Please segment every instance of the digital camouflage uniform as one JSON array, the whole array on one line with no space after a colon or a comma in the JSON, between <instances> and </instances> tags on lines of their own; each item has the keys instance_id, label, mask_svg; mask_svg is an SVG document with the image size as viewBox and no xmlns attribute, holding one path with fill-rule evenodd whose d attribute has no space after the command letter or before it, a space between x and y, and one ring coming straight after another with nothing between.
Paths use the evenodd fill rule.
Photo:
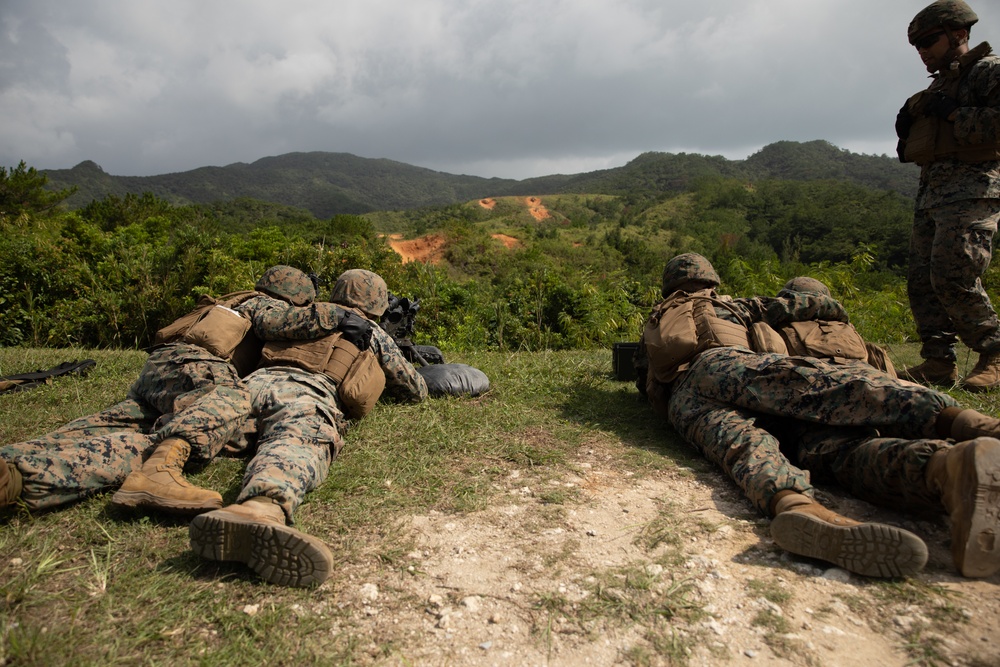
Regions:
<instances>
[{"instance_id":1,"label":"digital camouflage uniform","mask_svg":"<svg viewBox=\"0 0 1000 667\"><path fill-rule=\"evenodd\" d=\"M242 488L235 504L194 517L189 528L192 551L210 560L243 562L268 582L281 585L310 586L321 583L332 573L334 557L323 541L289 526L295 511L309 491L321 484L328 474L330 464L343 447L343 436L349 426L338 390L338 384L325 374L290 365L270 365L254 371L242 382L251 396L252 414L257 424L257 449L244 474ZM387 288L382 278L368 271L350 270L339 276L330 300L352 311L342 322L361 317L370 336L370 348L384 376L386 392L399 401L423 401L427 396L427 384L403 356L393 339L376 324L387 306Z\"/></svg>"},{"instance_id":2,"label":"digital camouflage uniform","mask_svg":"<svg viewBox=\"0 0 1000 667\"><path fill-rule=\"evenodd\" d=\"M883 505L902 507L916 498L932 497L922 480L929 455L947 443L936 440L935 422L942 409L958 404L946 394L912 383L898 381L861 362L836 363L812 358L757 353L740 348L717 348L701 353L688 370L670 387L667 414L678 434L727 472L762 514L771 515L771 500L778 491L789 489L811 496L810 471L837 481L860 497ZM829 427L851 427L852 437L831 438ZM897 438L869 440L877 433ZM798 428L801 424L821 426L821 430ZM916 487L905 484L905 480L918 480ZM775 433L787 435L784 444Z\"/></svg>"},{"instance_id":3,"label":"digital camouflage uniform","mask_svg":"<svg viewBox=\"0 0 1000 667\"><path fill-rule=\"evenodd\" d=\"M667 387L647 392L657 409L666 414L676 431L710 460L718 464L736 482L759 511L768 516L773 495L786 488L811 496L810 473L793 463L817 465L822 475L833 476L850 489L876 482L863 495L884 504L897 505L899 500L893 479L872 480L866 471L861 479L853 479L871 460L873 448L845 457L839 448L863 439L869 427L904 438L933 437L936 415L945 407L957 404L945 394L911 383L900 382L861 362L836 362L774 354L759 354L745 348L714 348L700 353L685 372ZM749 322L765 321L776 328L789 321L813 319L843 320L846 316L839 303L822 295L792 294L775 298L732 299L729 303ZM818 433L806 439L795 422L820 426L859 427L855 440L840 439L834 446ZM908 448L904 441L899 441L896 448L884 447L880 455L886 460L874 469L886 472L889 460L919 465L919 460L895 450ZM639 383L645 383L649 361L641 358L646 343L640 342ZM718 306L717 316L736 322L733 312ZM787 441L783 444L774 432L784 433ZM927 444L913 445L924 452Z\"/></svg>"},{"instance_id":4,"label":"digital camouflage uniform","mask_svg":"<svg viewBox=\"0 0 1000 667\"><path fill-rule=\"evenodd\" d=\"M331 463L343 447L343 437L351 424L338 404L337 385L324 375L293 367L279 366L258 369L249 375L243 382L251 398L251 414L256 418L258 431L257 451L246 470L237 503L259 496L271 497L280 504L289 522L307 493L321 484L326 477ZM400 401L423 401L427 396L426 383L402 354L390 336L376 326L372 332L372 347L386 376L386 393Z\"/></svg>"},{"instance_id":5,"label":"digital camouflage uniform","mask_svg":"<svg viewBox=\"0 0 1000 667\"><path fill-rule=\"evenodd\" d=\"M30 510L50 509L120 485L136 464L162 440L172 435L187 438L197 446L198 458L207 459L239 431L240 422L234 420L248 411L249 396L238 384L239 379L232 365L197 346L182 343L169 345L152 351L125 400L99 413L79 418L40 438L0 447L0 459L14 464L21 473L23 488L20 497ZM190 418L195 404L212 396L214 419L193 423Z\"/></svg>"},{"instance_id":6,"label":"digital camouflage uniform","mask_svg":"<svg viewBox=\"0 0 1000 667\"><path fill-rule=\"evenodd\" d=\"M102 412L77 419L41 438L0 447L0 459L13 463L21 474L23 489L20 496L30 510L49 509L122 484L139 461L149 456L158 444L170 438L180 438L191 444L190 461L201 465L213 459L228 441L238 440L244 420L250 409L250 396L232 364L197 345L177 341L152 350L125 400ZM331 332L337 325L340 309L332 304L297 306L262 293L237 306L236 310L252 320L254 333L263 340L303 337L306 330ZM303 294L286 290L286 298L301 304L311 301L315 293ZM265 276L284 277L284 267L273 267ZM259 282L269 293L275 291Z\"/></svg>"},{"instance_id":7,"label":"digital camouflage uniform","mask_svg":"<svg viewBox=\"0 0 1000 667\"><path fill-rule=\"evenodd\" d=\"M684 337L671 338L682 329L658 306L650 317L635 358L638 387L686 441L727 472L761 513L774 517L770 528L776 543L791 552L828 561L865 576L905 576L920 570L927 561L927 547L917 536L892 525L857 522L826 509L812 498L811 473L819 479L835 479L852 493L871 502L902 509L944 507L952 521L953 558L965 576L988 576L1000 569L1000 545L987 538L1000 529L1000 420L960 407L946 394L895 378L861 361L836 361L755 351L732 341L726 327L750 328L752 323L765 322L776 329L789 322L814 319L847 321L841 305L824 294L783 293L779 298L730 299L713 293L719 277L705 258L689 252L666 263L663 286L664 304L684 302L690 292L703 301L709 297L713 316L730 324L703 328L705 320L693 319L698 340L710 343L688 362L673 365L688 358L670 351L684 345ZM956 445L943 438L963 440Z\"/></svg>"},{"instance_id":8,"label":"digital camouflage uniform","mask_svg":"<svg viewBox=\"0 0 1000 667\"><path fill-rule=\"evenodd\" d=\"M993 239L1000 216L1000 160L964 161L956 158L935 156L929 163L922 164L909 252L908 297L922 345L923 358L952 362L956 359L955 346L959 339L972 349L990 356L1000 352L1000 323L981 280L991 260ZM949 115L944 131L951 132L958 147L1000 146L1000 60L985 42L963 56L956 52L953 64L961 69L934 72L930 85L919 99L931 99L938 93L953 101L943 107L927 107L908 103L900 113L904 116L903 129L899 127L901 158L912 124L922 116ZM936 30L969 27L978 20L966 3L946 0L930 5L916 16L908 29L911 45L920 37ZM918 369L913 379L925 379Z\"/></svg>"},{"instance_id":9,"label":"digital camouflage uniform","mask_svg":"<svg viewBox=\"0 0 1000 667\"><path fill-rule=\"evenodd\" d=\"M257 452L246 470L238 503L253 497L266 496L280 503L289 522L307 492L319 485L326 477L330 464L343 447L343 436L351 425L339 403L336 383L325 375L290 366L275 366L257 369L242 382L251 399L251 414L257 421ZM386 377L386 393L399 401L421 401L427 398L427 384L402 354L392 338L376 324L372 329L372 348ZM337 280L331 295L331 303L353 307L362 304L387 303L387 292L381 279L371 272L352 270ZM310 340L330 333L322 318L299 320L294 328L296 335L283 337ZM365 312L370 321L377 321L382 312Z\"/></svg>"}]
</instances>

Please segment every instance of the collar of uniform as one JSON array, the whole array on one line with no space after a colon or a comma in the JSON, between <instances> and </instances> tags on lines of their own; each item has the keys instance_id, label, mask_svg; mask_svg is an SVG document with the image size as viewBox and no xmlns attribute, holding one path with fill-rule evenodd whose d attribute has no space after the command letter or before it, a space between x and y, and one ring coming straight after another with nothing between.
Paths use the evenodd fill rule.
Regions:
<instances>
[{"instance_id":1,"label":"collar of uniform","mask_svg":"<svg viewBox=\"0 0 1000 667\"><path fill-rule=\"evenodd\" d=\"M952 77L959 76L973 64L992 53L992 49L989 43L984 41L952 61L947 69L941 71L932 76Z\"/></svg>"}]
</instances>

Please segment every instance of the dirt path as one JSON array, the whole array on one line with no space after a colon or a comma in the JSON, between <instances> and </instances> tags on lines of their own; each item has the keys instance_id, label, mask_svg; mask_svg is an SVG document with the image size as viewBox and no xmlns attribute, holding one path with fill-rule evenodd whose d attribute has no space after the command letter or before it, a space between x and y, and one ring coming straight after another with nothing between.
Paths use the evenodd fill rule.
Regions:
<instances>
[{"instance_id":1,"label":"dirt path","mask_svg":"<svg viewBox=\"0 0 1000 667\"><path fill-rule=\"evenodd\" d=\"M370 566L350 565L335 594L358 635L369 638L373 665L777 665L902 667L909 664L985 666L1000 665L1000 575L980 581L962 579L952 571L944 519L900 524L924 537L932 551L927 570L908 582L867 581L821 563L790 557L773 546L763 522L730 484L718 475L671 470L638 479L613 464L610 452L597 443L571 466L576 472L557 480L534 478L531 470L514 471L487 510L454 517L433 512L412 517L400 527L406 551L391 566L372 556ZM826 494L823 501L855 518L900 521L860 501Z\"/></svg>"}]
</instances>

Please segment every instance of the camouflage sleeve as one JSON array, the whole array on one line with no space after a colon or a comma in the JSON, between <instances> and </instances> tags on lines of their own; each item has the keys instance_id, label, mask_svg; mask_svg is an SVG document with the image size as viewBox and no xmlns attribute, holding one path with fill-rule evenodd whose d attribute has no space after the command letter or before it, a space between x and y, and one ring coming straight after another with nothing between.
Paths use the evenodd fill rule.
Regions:
<instances>
[{"instance_id":1,"label":"camouflage sleeve","mask_svg":"<svg viewBox=\"0 0 1000 667\"><path fill-rule=\"evenodd\" d=\"M390 336L378 326L374 326L372 336L372 348L378 357L386 378L386 394L398 401L417 402L425 400L428 395L428 390L425 380L403 356L399 348Z\"/></svg>"},{"instance_id":2,"label":"camouflage sleeve","mask_svg":"<svg viewBox=\"0 0 1000 667\"><path fill-rule=\"evenodd\" d=\"M240 305L237 309L250 318L253 324L254 333L262 340L311 340L331 333L336 330L344 312L342 308L334 304L325 302L317 302L307 306L294 306L286 302L266 296L259 296Z\"/></svg>"},{"instance_id":3,"label":"camouflage sleeve","mask_svg":"<svg viewBox=\"0 0 1000 667\"><path fill-rule=\"evenodd\" d=\"M954 136L959 145L975 145L1000 142L1000 57L988 56L980 61L971 69L964 85L966 90L960 91L959 100L963 106L959 106L954 125Z\"/></svg>"}]
</instances>

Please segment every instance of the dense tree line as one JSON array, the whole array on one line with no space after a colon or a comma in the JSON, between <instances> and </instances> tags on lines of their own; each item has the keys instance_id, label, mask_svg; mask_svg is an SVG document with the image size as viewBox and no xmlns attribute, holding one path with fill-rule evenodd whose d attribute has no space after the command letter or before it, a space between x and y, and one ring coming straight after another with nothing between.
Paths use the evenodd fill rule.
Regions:
<instances>
[{"instance_id":1,"label":"dense tree line","mask_svg":"<svg viewBox=\"0 0 1000 667\"><path fill-rule=\"evenodd\" d=\"M698 251L712 259L724 280L723 291L733 294L773 294L793 275L810 274L825 281L848 307L863 333L879 341L904 340L913 333L906 300L904 274L912 201L903 195L842 180L756 180L705 173L680 193L656 193L642 186L622 194L568 194L543 197L550 217L536 220L520 198L499 198L490 210L475 201L423 208L317 218L303 208L246 198L179 206L151 193L108 195L73 211L56 205L72 192L46 189L45 176L22 165L0 173L0 345L147 347L157 329L190 309L199 295L248 289L266 267L283 262L317 274L327 286L346 268L361 267L380 272L398 295L421 298L417 340L453 349L493 348L523 350L601 347L636 338L648 309L659 297L660 272L666 259L679 252ZM389 232L411 237L432 233L444 238L444 261L439 264L403 263L382 237ZM493 236L501 233L518 239L516 247L508 248ZM987 273L987 288L993 290L997 274Z\"/></svg>"}]
</instances>

